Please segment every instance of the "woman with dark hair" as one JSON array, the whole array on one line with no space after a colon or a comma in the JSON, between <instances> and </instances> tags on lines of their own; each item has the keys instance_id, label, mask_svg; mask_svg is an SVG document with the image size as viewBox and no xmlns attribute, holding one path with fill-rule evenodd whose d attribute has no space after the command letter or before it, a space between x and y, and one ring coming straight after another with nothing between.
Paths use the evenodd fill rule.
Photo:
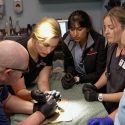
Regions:
<instances>
[{"instance_id":1,"label":"woman with dark hair","mask_svg":"<svg viewBox=\"0 0 125 125\"><path fill-rule=\"evenodd\" d=\"M89 82L93 84L97 81L105 69L106 61L106 53L107 49L106 48L105 41L104 37L95 31L92 25L91 19L87 13L81 10L77 10L72 13L71 14L68 19L68 27L69 31L65 34L64 34L63 38L64 42L62 44L62 48L64 55L64 69L66 73L64 77L62 79L62 85L64 89L68 89L72 87L74 84L83 83L87 83Z\"/></svg>"}]
</instances>

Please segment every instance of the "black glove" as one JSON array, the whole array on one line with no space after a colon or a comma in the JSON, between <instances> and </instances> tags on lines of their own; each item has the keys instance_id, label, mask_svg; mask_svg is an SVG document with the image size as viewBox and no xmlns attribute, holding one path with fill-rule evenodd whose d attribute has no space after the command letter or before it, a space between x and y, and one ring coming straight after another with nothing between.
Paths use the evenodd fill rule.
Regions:
<instances>
[{"instance_id":1,"label":"black glove","mask_svg":"<svg viewBox=\"0 0 125 125\"><path fill-rule=\"evenodd\" d=\"M34 104L33 111L33 112L38 111L40 111L45 117L46 118L47 118L54 114L56 109L57 109L57 104L55 99L51 99L45 103L44 104L39 102Z\"/></svg>"},{"instance_id":2,"label":"black glove","mask_svg":"<svg viewBox=\"0 0 125 125\"><path fill-rule=\"evenodd\" d=\"M46 103L46 95L44 93L37 89L35 89L31 91L31 97L38 102L42 103Z\"/></svg>"},{"instance_id":3,"label":"black glove","mask_svg":"<svg viewBox=\"0 0 125 125\"><path fill-rule=\"evenodd\" d=\"M70 73L66 73L62 78L61 80L63 88L65 89L69 89L70 88L75 84L75 80L72 74Z\"/></svg>"},{"instance_id":4,"label":"black glove","mask_svg":"<svg viewBox=\"0 0 125 125\"><path fill-rule=\"evenodd\" d=\"M82 90L83 94L87 91L91 90L98 91L98 90L96 86L89 83L87 83L83 85Z\"/></svg>"},{"instance_id":5,"label":"black glove","mask_svg":"<svg viewBox=\"0 0 125 125\"><path fill-rule=\"evenodd\" d=\"M98 97L99 93L98 94L95 90L89 89L86 91L84 91L84 96L87 101L98 101Z\"/></svg>"}]
</instances>

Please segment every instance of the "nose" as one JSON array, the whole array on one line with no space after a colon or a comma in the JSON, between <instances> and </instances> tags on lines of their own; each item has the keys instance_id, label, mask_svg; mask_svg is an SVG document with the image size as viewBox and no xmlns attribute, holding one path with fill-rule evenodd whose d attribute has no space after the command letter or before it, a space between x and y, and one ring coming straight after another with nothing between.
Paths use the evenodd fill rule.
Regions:
<instances>
[{"instance_id":1,"label":"nose","mask_svg":"<svg viewBox=\"0 0 125 125\"><path fill-rule=\"evenodd\" d=\"M47 47L46 51L48 55L52 50L52 48L51 47Z\"/></svg>"},{"instance_id":2,"label":"nose","mask_svg":"<svg viewBox=\"0 0 125 125\"><path fill-rule=\"evenodd\" d=\"M109 34L109 29L107 28L105 28L104 33L105 35Z\"/></svg>"},{"instance_id":3,"label":"nose","mask_svg":"<svg viewBox=\"0 0 125 125\"><path fill-rule=\"evenodd\" d=\"M74 30L73 32L74 36L77 36L78 34L77 30Z\"/></svg>"}]
</instances>

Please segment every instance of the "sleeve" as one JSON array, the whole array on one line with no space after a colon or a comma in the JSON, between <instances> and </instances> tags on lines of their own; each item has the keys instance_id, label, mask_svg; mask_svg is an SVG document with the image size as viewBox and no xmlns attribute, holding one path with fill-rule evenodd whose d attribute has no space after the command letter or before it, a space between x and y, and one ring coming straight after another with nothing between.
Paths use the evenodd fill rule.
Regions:
<instances>
[{"instance_id":1,"label":"sleeve","mask_svg":"<svg viewBox=\"0 0 125 125\"><path fill-rule=\"evenodd\" d=\"M0 100L1 102L7 98L9 93L8 94L8 90L7 86L0 86Z\"/></svg>"},{"instance_id":2,"label":"sleeve","mask_svg":"<svg viewBox=\"0 0 125 125\"><path fill-rule=\"evenodd\" d=\"M125 89L124 92L119 104L118 111L115 118L114 125L124 125L125 123L124 123L125 109Z\"/></svg>"},{"instance_id":3,"label":"sleeve","mask_svg":"<svg viewBox=\"0 0 125 125\"><path fill-rule=\"evenodd\" d=\"M70 51L69 50L66 44L63 42L62 44L62 48L64 59L64 70L66 73L70 73L74 75L76 74L76 71L75 70L73 58Z\"/></svg>"},{"instance_id":4,"label":"sleeve","mask_svg":"<svg viewBox=\"0 0 125 125\"><path fill-rule=\"evenodd\" d=\"M86 82L84 83L89 82L93 84L96 82L104 71L106 67L106 63L107 51L107 46L105 46L105 41L104 37L99 37L95 44L98 44L97 49L98 55L97 53L96 62L95 67L96 65L95 71L90 73L86 74L80 76L80 81L81 83Z\"/></svg>"},{"instance_id":5,"label":"sleeve","mask_svg":"<svg viewBox=\"0 0 125 125\"><path fill-rule=\"evenodd\" d=\"M9 120L6 115L5 113L2 105L0 105L0 125L10 125Z\"/></svg>"}]
</instances>

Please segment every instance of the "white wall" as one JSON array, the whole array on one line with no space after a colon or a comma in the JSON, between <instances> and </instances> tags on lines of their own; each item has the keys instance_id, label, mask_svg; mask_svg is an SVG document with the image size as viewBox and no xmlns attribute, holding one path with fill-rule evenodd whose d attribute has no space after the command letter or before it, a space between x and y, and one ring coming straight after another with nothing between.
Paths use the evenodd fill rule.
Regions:
<instances>
[{"instance_id":1,"label":"white wall","mask_svg":"<svg viewBox=\"0 0 125 125\"><path fill-rule=\"evenodd\" d=\"M100 0L23 0L23 5L24 9L23 13L19 15L15 14L13 7L13 0L5 0L5 14L3 18L4 19L0 19L0 28L4 28L5 22L9 17L10 16L11 16L13 21L13 25L14 25L16 20L20 20L19 21L21 27L26 27L27 24L33 24L37 22L41 17L45 16L49 16L57 18L57 19L60 18L66 19L72 11L79 9L86 11L92 17L93 21L94 24L96 29L99 30L101 26L102 18L101 20L102 5L102 1Z\"/></svg>"}]
</instances>

